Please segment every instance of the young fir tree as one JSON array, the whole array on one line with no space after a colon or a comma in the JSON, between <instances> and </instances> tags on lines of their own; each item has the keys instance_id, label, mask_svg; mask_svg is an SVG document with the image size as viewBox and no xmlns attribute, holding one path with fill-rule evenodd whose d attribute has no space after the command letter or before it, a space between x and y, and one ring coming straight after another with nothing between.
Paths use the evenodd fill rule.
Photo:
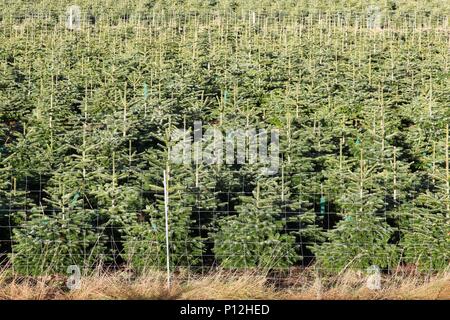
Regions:
<instances>
[{"instance_id":1,"label":"young fir tree","mask_svg":"<svg viewBox=\"0 0 450 320\"><path fill-rule=\"evenodd\" d=\"M422 270L440 269L448 265L448 250L449 246L448 237L449 228L448 223L448 165L448 148L447 129L450 113L448 106L448 77L443 76L448 70L446 63L426 59L428 64L419 78L419 83L417 93L410 105L406 105L403 111L403 115L409 125L404 131L405 142L409 147L408 153L414 161L413 166L420 181L415 188L415 199L399 213L401 237L400 246L405 263L414 264ZM429 56L429 46L423 48ZM431 38L424 38L428 42Z\"/></svg>"},{"instance_id":2,"label":"young fir tree","mask_svg":"<svg viewBox=\"0 0 450 320\"><path fill-rule=\"evenodd\" d=\"M92 138L92 132L88 131L87 109L85 109L81 137L77 136L73 137L70 132L66 135L66 139L73 139L75 145L70 145L71 154L64 157L64 161L53 171L52 175L43 190L44 196L37 204L29 210L30 214L26 221L14 230L14 244L11 256L11 260L16 270L21 273L32 274L40 274L48 272L65 272L69 265L77 265L81 268L91 268L101 259L104 252L104 238L102 232L98 230L97 220L98 216L92 205L94 202L90 195L89 187L99 181L95 177L98 173L97 169L102 163L100 158L94 155L95 151L101 144Z\"/></svg>"},{"instance_id":3,"label":"young fir tree","mask_svg":"<svg viewBox=\"0 0 450 320\"><path fill-rule=\"evenodd\" d=\"M283 161L281 170L282 186L282 199L285 204L283 210L287 212L288 222L288 227L296 238L301 259L307 256L311 256L309 249L312 244L319 243L324 240L321 227L326 214L326 206L323 202L328 201L323 193L318 196L318 191L320 188L320 178L319 174L313 174L314 170L314 150L317 145L313 143L316 133L313 128L309 128L307 122L307 117L298 114L294 117L291 113L287 113L285 130L282 133L282 137L280 145L283 156ZM321 201L319 211L316 210L315 204L317 200Z\"/></svg>"},{"instance_id":4,"label":"young fir tree","mask_svg":"<svg viewBox=\"0 0 450 320\"><path fill-rule=\"evenodd\" d=\"M385 194L379 184L381 165L375 161L370 161L365 157L365 153L372 144L366 143L360 139L355 147L356 154L359 154L359 161L350 159L343 163L343 169L345 173L343 180L344 191L342 191L341 196L336 202L342 211L343 220L339 221L334 229L329 231L327 235L329 242L314 246L313 250L316 256L319 266L329 270L339 270L343 268L366 268L372 265L376 265L381 268L396 266L398 262L398 255L395 245L390 243L393 232L392 228L387 224L384 209Z\"/></svg>"},{"instance_id":5,"label":"young fir tree","mask_svg":"<svg viewBox=\"0 0 450 320\"><path fill-rule=\"evenodd\" d=\"M200 236L195 234L196 218L193 214L192 210L196 202L195 194L188 189L195 184L195 172L191 166L187 166L182 163L174 163L171 159L171 149L176 142L170 139L171 131L175 128L170 125L162 136L154 134L154 138L158 147L147 150L143 156L146 166L141 176L145 208L134 217L134 221L125 227L125 239L123 256L135 269L140 270L148 268L164 268L166 263L165 214L164 190L163 177L166 171L168 195L169 200L168 207L169 251L171 267L185 267L194 266L201 262L203 245Z\"/></svg>"},{"instance_id":6,"label":"young fir tree","mask_svg":"<svg viewBox=\"0 0 450 320\"><path fill-rule=\"evenodd\" d=\"M98 232L96 224L96 214L86 203L87 196L84 187L88 180L78 166L79 160L72 161L68 158L67 164L60 167L49 181L44 191L47 196L43 198L41 203L31 209L27 220L14 229L14 243L11 258L12 264L17 272L27 274L41 274L59 272L65 272L68 266L73 265L90 269L98 262L104 250L104 242L102 234Z\"/></svg>"},{"instance_id":7,"label":"young fir tree","mask_svg":"<svg viewBox=\"0 0 450 320\"><path fill-rule=\"evenodd\" d=\"M427 169L428 187L424 192L420 193L410 206L406 206L401 213L401 226L402 238L400 244L403 254L404 262L413 264L423 270L438 270L447 267L450 257L449 253L450 245L449 232L450 234L450 197L449 148L449 126L447 124L439 137L440 141L434 141L432 151L428 161L431 165Z\"/></svg>"},{"instance_id":8,"label":"young fir tree","mask_svg":"<svg viewBox=\"0 0 450 320\"><path fill-rule=\"evenodd\" d=\"M290 266L299 259L295 246L295 237L286 233L286 219L283 215L283 201L280 197L280 177L270 177L258 176L255 188L250 196L240 196L240 203L236 208L237 214L222 218L218 223L218 229L214 235L214 254L222 267L231 268L254 267L266 269L285 267Z\"/></svg>"}]
</instances>

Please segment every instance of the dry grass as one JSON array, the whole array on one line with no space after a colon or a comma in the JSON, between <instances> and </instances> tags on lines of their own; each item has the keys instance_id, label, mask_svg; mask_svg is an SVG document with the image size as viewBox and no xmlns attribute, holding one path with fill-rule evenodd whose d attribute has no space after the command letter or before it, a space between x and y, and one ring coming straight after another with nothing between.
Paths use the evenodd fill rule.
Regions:
<instances>
[{"instance_id":1,"label":"dry grass","mask_svg":"<svg viewBox=\"0 0 450 320\"><path fill-rule=\"evenodd\" d=\"M380 290L371 290L366 286L367 276L360 272L348 271L340 275L332 277L320 277L312 270L303 270L287 277L273 277L254 272L236 272L216 271L206 275L177 274L173 277L170 291L166 286L165 273L151 272L144 276L135 276L129 272L97 273L88 276L82 277L80 290L69 290L66 286L66 277L60 276L24 277L15 276L8 271L0 272L0 299L144 299L304 299L450 299L450 272L432 275L402 274L387 275L382 277L382 286Z\"/></svg>"}]
</instances>

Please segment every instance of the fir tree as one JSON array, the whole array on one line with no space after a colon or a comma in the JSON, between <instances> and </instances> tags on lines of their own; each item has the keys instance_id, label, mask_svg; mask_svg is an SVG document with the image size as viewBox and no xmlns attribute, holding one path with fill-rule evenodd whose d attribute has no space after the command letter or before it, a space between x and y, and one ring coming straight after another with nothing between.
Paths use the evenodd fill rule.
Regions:
<instances>
[{"instance_id":1,"label":"fir tree","mask_svg":"<svg viewBox=\"0 0 450 320\"><path fill-rule=\"evenodd\" d=\"M439 130L445 134L441 135L440 141L436 141L434 145L432 157L432 165L428 170L428 178L431 183L431 187L420 194L414 200L410 206L406 206L401 213L401 230L403 234L402 240L400 243L403 253L405 262L417 265L420 269L429 270L443 269L448 265L450 244L448 236L450 231L449 218L450 214L449 145L449 126L447 124L444 130Z\"/></svg>"},{"instance_id":2,"label":"fir tree","mask_svg":"<svg viewBox=\"0 0 450 320\"><path fill-rule=\"evenodd\" d=\"M202 243L199 235L194 235L192 231L196 223L192 210L196 199L194 194L189 191L189 187L193 186L195 177L190 167L180 164L172 163L170 159L170 149L175 142L170 140L170 134L173 129L170 125L162 136L154 135L158 142L158 148L148 150L143 157L147 164L147 168L142 174L142 183L143 191L146 196L145 209L139 213L140 217L136 215L134 222L126 226L126 238L124 256L136 269L166 267L165 224L163 186L163 172L166 171L168 179L169 209L169 242L170 262L172 267L197 265L202 259Z\"/></svg>"},{"instance_id":3,"label":"fir tree","mask_svg":"<svg viewBox=\"0 0 450 320\"><path fill-rule=\"evenodd\" d=\"M328 232L329 242L314 246L313 250L320 266L330 270L339 270L343 268L366 268L372 265L376 265L381 268L386 268L396 266L398 262L398 254L395 245L389 242L393 234L393 229L386 222L386 217L383 211L385 194L378 184L379 174L376 170L380 167L379 163L369 162L365 157L366 146L362 140L357 148L360 157L359 161L349 160L345 165L347 172L344 178L345 191L337 201L338 205L342 208L342 214L344 219L337 223L336 227Z\"/></svg>"},{"instance_id":4,"label":"fir tree","mask_svg":"<svg viewBox=\"0 0 450 320\"><path fill-rule=\"evenodd\" d=\"M232 215L221 219L218 224L218 229L213 237L215 242L214 251L216 258L223 267L231 268L248 267L255 267L267 269L285 267L290 266L299 259L295 249L295 238L285 232L286 220L282 215L282 203L279 198L280 187L279 179L258 177L257 185L251 196L240 196L241 203L236 207L237 215Z\"/></svg>"}]
</instances>

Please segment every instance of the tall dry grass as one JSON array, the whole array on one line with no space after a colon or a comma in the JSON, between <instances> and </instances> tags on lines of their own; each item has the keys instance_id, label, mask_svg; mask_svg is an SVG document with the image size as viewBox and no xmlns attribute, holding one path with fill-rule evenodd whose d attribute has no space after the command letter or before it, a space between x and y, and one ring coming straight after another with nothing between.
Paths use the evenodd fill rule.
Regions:
<instances>
[{"instance_id":1,"label":"tall dry grass","mask_svg":"<svg viewBox=\"0 0 450 320\"><path fill-rule=\"evenodd\" d=\"M55 276L23 277L12 274L10 270L6 269L0 272L0 299L32 299L36 300L51 299L209 299L450 299L450 273L430 274L397 273L389 275L383 275L380 290L372 290L367 287L367 277L363 272L348 271L336 276L321 277L313 270L306 269L284 277L275 277L257 272L244 272L216 271L202 275L194 275L186 273L178 273L173 276L170 290L166 285L166 273L152 272L138 276L128 271L104 272L99 271L82 277L80 290L69 290L66 285L67 276Z\"/></svg>"}]
</instances>

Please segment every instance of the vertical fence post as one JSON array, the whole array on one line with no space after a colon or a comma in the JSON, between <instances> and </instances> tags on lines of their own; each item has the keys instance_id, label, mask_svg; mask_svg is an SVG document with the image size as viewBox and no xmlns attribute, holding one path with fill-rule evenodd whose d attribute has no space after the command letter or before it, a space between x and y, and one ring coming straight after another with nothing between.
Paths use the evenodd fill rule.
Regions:
<instances>
[{"instance_id":1,"label":"vertical fence post","mask_svg":"<svg viewBox=\"0 0 450 320\"><path fill-rule=\"evenodd\" d=\"M170 271L169 250L169 239L168 218L168 207L169 203L168 186L168 171L164 169L164 197L165 219L165 229L166 251L166 255L167 277L167 288L170 289Z\"/></svg>"}]
</instances>

